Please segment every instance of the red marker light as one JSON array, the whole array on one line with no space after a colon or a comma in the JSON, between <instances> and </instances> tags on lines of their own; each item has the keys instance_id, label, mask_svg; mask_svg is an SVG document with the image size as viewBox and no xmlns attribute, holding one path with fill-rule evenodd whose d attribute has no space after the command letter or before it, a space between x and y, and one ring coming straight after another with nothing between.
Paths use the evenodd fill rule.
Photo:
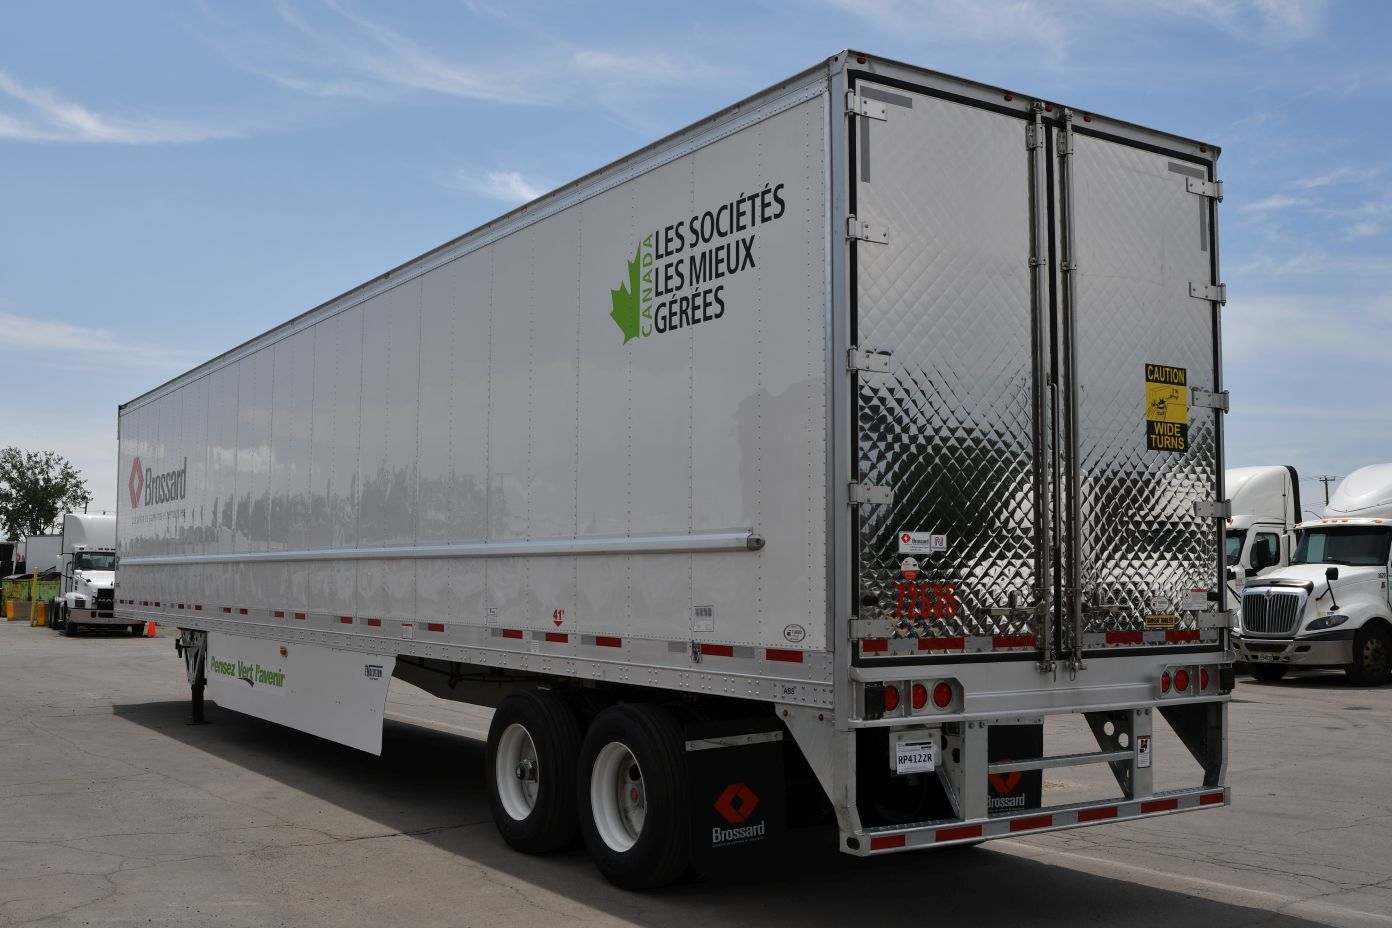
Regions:
<instances>
[{"instance_id":1,"label":"red marker light","mask_svg":"<svg viewBox=\"0 0 1392 928\"><path fill-rule=\"evenodd\" d=\"M900 702L900 694L897 687L891 685L884 688L884 706L886 712L892 712L898 709Z\"/></svg>"},{"instance_id":2,"label":"red marker light","mask_svg":"<svg viewBox=\"0 0 1392 928\"><path fill-rule=\"evenodd\" d=\"M925 686L916 682L912 687L911 694L911 702L914 710L920 710L924 708L927 702L928 696L927 690Z\"/></svg>"},{"instance_id":3,"label":"red marker light","mask_svg":"<svg viewBox=\"0 0 1392 928\"><path fill-rule=\"evenodd\" d=\"M935 685L933 692L933 703L939 709L945 709L951 704L953 697L953 690L951 685L946 682L940 682Z\"/></svg>"},{"instance_id":4,"label":"red marker light","mask_svg":"<svg viewBox=\"0 0 1392 928\"><path fill-rule=\"evenodd\" d=\"M1188 671L1182 669L1176 672L1174 680L1175 687L1177 691L1187 691L1190 682Z\"/></svg>"},{"instance_id":5,"label":"red marker light","mask_svg":"<svg viewBox=\"0 0 1392 928\"><path fill-rule=\"evenodd\" d=\"M1199 686L1201 690L1205 690L1209 688L1210 682L1210 675L1207 668L1201 668L1199 678L1200 681Z\"/></svg>"},{"instance_id":6,"label":"red marker light","mask_svg":"<svg viewBox=\"0 0 1392 928\"><path fill-rule=\"evenodd\" d=\"M1160 680L1160 686L1162 694L1165 694L1169 693L1171 686L1171 680L1169 672L1166 671L1162 673Z\"/></svg>"}]
</instances>

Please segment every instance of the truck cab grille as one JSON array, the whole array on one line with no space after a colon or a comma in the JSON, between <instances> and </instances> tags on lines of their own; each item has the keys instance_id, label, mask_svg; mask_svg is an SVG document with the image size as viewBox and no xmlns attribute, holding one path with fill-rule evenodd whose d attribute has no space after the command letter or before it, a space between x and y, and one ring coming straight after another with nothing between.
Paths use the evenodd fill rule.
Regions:
<instances>
[{"instance_id":1,"label":"truck cab grille","mask_svg":"<svg viewBox=\"0 0 1392 928\"><path fill-rule=\"evenodd\" d=\"M1270 636L1292 636L1299 619L1304 597L1300 592L1279 592L1267 589L1245 592L1243 597L1242 614L1242 625L1245 633Z\"/></svg>"},{"instance_id":2,"label":"truck cab grille","mask_svg":"<svg viewBox=\"0 0 1392 928\"><path fill-rule=\"evenodd\" d=\"M98 589L95 598L96 607L100 609L111 609L114 602L114 589Z\"/></svg>"}]
</instances>

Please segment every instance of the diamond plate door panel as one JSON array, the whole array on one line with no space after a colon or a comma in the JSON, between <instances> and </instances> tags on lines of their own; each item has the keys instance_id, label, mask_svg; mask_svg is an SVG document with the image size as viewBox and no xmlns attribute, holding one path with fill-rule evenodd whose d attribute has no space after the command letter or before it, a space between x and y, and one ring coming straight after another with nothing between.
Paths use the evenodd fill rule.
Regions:
<instances>
[{"instance_id":1,"label":"diamond plate door panel","mask_svg":"<svg viewBox=\"0 0 1392 928\"><path fill-rule=\"evenodd\" d=\"M892 504L860 506L859 570L862 618L892 620L899 636L925 638L1029 636L1029 621L989 615L1016 593L1023 604L1037 596L1034 533L1029 181L1025 123L1010 116L903 90L860 85L857 91L887 103L887 120L856 119L855 212L860 220L885 229L887 242L856 242L857 337L860 348L893 352L890 372L857 374L859 480L893 489ZM916 582L901 574L900 535L903 531L944 535L946 550L913 555L922 565Z\"/></svg>"},{"instance_id":2,"label":"diamond plate door panel","mask_svg":"<svg viewBox=\"0 0 1392 928\"><path fill-rule=\"evenodd\" d=\"M1137 633L1156 627L1184 631L1197 627L1179 608L1189 590L1212 587L1216 568L1217 522L1195 515L1194 502L1218 497L1216 413L1191 405L1191 389L1217 390L1214 304L1190 296L1190 282L1211 282L1210 203L1187 189L1187 177L1207 178L1206 168L1105 139L1075 135L1073 179L1079 419L1081 589L1086 606L1113 608L1085 610L1082 632L1089 637L1108 632Z\"/></svg>"}]
</instances>

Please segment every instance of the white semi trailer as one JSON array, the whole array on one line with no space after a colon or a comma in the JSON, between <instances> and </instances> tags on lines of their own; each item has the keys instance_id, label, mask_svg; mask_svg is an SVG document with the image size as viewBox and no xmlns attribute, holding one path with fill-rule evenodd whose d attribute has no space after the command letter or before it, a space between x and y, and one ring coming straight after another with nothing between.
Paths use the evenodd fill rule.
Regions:
<instances>
[{"instance_id":1,"label":"white semi trailer","mask_svg":"<svg viewBox=\"0 0 1392 928\"><path fill-rule=\"evenodd\" d=\"M197 711L205 688L217 704L378 753L387 685L394 676L446 697L494 707L486 775L496 825L513 847L536 853L568 844L578 828L605 877L627 888L658 886L685 872L764 862L790 821L834 816L841 851L870 856L1226 805L1226 719L1232 675L1223 587L1223 475L1215 147L1004 90L848 51L425 254L121 406L118 615L176 625ZM1175 789L1157 790L1152 725L1170 724L1201 771ZM1073 803L1046 802L1043 769L1098 764L1113 788ZM1045 720L1075 720L1095 751L1044 744Z\"/></svg>"}]
</instances>

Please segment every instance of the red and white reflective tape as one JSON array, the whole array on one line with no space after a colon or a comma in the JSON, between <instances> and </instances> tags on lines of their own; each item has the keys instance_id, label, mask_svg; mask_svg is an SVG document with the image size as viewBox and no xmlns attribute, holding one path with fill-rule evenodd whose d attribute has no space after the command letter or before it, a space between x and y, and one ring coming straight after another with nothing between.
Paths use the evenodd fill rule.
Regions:
<instances>
[{"instance_id":1,"label":"red and white reflective tape","mask_svg":"<svg viewBox=\"0 0 1392 928\"><path fill-rule=\"evenodd\" d=\"M1003 837L1023 833L1067 829L1090 824L1190 811L1226 805L1230 799L1227 787L1215 789L1205 787L1167 793L1145 799L1071 806L1048 810L1032 810L1009 816L994 815L988 820L900 830L885 828L872 830L864 847L851 849L871 854Z\"/></svg>"}]
</instances>

